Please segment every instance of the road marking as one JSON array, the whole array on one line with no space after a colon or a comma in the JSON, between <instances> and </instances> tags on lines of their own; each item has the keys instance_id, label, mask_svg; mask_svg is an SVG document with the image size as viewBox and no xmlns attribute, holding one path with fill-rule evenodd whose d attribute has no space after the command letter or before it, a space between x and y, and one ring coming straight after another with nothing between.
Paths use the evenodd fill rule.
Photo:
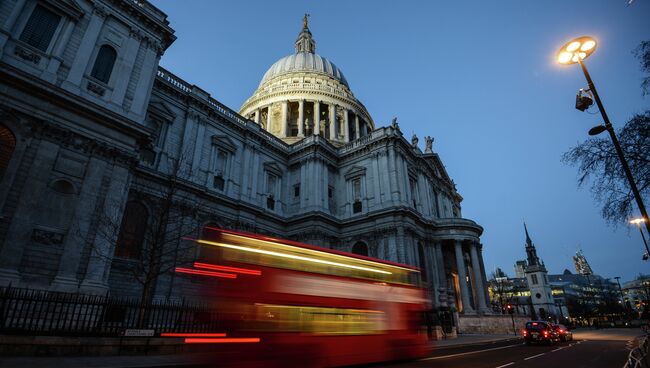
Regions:
<instances>
[{"instance_id":1,"label":"road marking","mask_svg":"<svg viewBox=\"0 0 650 368\"><path fill-rule=\"evenodd\" d=\"M509 366L514 364L516 362L511 362L497 367L495 368L501 368Z\"/></svg>"},{"instance_id":2,"label":"road marking","mask_svg":"<svg viewBox=\"0 0 650 368\"><path fill-rule=\"evenodd\" d=\"M526 360L532 359L543 355L546 353L542 353L540 354L539 354L525 358L523 359Z\"/></svg>"},{"instance_id":3,"label":"road marking","mask_svg":"<svg viewBox=\"0 0 650 368\"><path fill-rule=\"evenodd\" d=\"M555 349L550 352L555 352L563 349L566 347L561 347L556 349Z\"/></svg>"},{"instance_id":4,"label":"road marking","mask_svg":"<svg viewBox=\"0 0 650 368\"><path fill-rule=\"evenodd\" d=\"M425 358L419 360L422 360L420 361L442 359L460 356L478 353L508 348L515 347L519 346L519 344L514 344L516 345L510 345L506 346L487 349L454 354L442 356Z\"/></svg>"}]
</instances>

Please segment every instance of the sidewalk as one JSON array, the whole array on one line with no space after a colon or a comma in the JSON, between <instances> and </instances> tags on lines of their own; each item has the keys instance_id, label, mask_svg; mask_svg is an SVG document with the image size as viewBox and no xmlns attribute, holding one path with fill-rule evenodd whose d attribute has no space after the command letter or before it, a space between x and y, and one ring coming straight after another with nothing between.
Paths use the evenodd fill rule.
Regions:
<instances>
[{"instance_id":1,"label":"sidewalk","mask_svg":"<svg viewBox=\"0 0 650 368\"><path fill-rule=\"evenodd\" d=\"M5 368L24 368L26 367L35 368L113 368L117 367L128 368L163 367L189 367L198 362L204 362L211 353L194 353L196 354L133 356L82 356L60 357L16 357L0 358L0 367Z\"/></svg>"},{"instance_id":2,"label":"sidewalk","mask_svg":"<svg viewBox=\"0 0 650 368\"><path fill-rule=\"evenodd\" d=\"M438 349L452 348L459 347L483 344L495 343L504 341L519 340L523 337L519 335L509 334L459 334L457 338L453 339L437 340L431 341L430 344L433 348Z\"/></svg>"},{"instance_id":3,"label":"sidewalk","mask_svg":"<svg viewBox=\"0 0 650 368\"><path fill-rule=\"evenodd\" d=\"M140 355L130 356L82 356L60 357L0 357L0 368L23 368L27 367L34 368L112 368L116 367L133 368L158 367L189 367L199 362L204 362L209 358L214 356L209 353L196 353L192 354L168 355L154 355L144 356ZM457 338L430 342L430 347L434 349L443 349L483 344L495 343L510 340L521 339L521 336L505 335L461 334Z\"/></svg>"}]
</instances>

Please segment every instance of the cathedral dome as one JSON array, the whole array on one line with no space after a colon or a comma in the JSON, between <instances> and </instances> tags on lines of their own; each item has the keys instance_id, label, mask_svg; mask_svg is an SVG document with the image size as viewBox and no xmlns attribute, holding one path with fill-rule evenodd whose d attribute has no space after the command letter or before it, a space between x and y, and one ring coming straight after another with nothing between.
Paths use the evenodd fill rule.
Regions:
<instances>
[{"instance_id":1,"label":"cathedral dome","mask_svg":"<svg viewBox=\"0 0 650 368\"><path fill-rule=\"evenodd\" d=\"M319 135L338 147L368 134L375 128L371 117L363 104L355 98L343 73L336 65L326 58L315 53L316 45L308 25L307 14L303 20L303 27L295 43L295 53L284 57L277 61L267 70L254 94L244 102L240 109L241 115L258 123L261 127L290 144L297 142L311 135Z\"/></svg>"},{"instance_id":2,"label":"cathedral dome","mask_svg":"<svg viewBox=\"0 0 650 368\"><path fill-rule=\"evenodd\" d=\"M298 72L320 73L330 77L338 81L349 88L349 86L341 70L333 63L327 59L315 53L302 51L284 57L273 64L264 75L260 84L261 87L268 81L276 77L286 74Z\"/></svg>"}]
</instances>

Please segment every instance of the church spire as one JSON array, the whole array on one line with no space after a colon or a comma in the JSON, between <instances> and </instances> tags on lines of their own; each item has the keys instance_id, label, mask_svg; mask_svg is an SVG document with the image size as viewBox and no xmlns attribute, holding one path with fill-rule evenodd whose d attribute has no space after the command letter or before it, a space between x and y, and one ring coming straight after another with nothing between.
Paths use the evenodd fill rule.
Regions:
<instances>
[{"instance_id":1,"label":"church spire","mask_svg":"<svg viewBox=\"0 0 650 368\"><path fill-rule=\"evenodd\" d=\"M303 20L303 28L298 38L295 43L296 53L302 52L315 53L316 45L315 41L313 40L312 35L309 29L308 25L310 14L305 13Z\"/></svg>"},{"instance_id":2,"label":"church spire","mask_svg":"<svg viewBox=\"0 0 650 368\"><path fill-rule=\"evenodd\" d=\"M532 240L531 240L529 235L527 229L525 222L524 221L524 225L526 237L526 246L532 246Z\"/></svg>"},{"instance_id":3,"label":"church spire","mask_svg":"<svg viewBox=\"0 0 650 368\"><path fill-rule=\"evenodd\" d=\"M524 225L526 237L526 244L525 248L526 248L528 267L533 266L541 265L538 256L537 256L535 247L528 233L527 228L525 223L524 221Z\"/></svg>"}]
</instances>

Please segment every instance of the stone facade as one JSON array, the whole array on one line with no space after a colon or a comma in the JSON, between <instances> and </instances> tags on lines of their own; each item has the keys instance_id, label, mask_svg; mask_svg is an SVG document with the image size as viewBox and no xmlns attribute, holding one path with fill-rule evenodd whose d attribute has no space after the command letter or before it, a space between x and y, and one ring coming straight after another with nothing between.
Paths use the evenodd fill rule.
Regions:
<instances>
[{"instance_id":1,"label":"stone facade","mask_svg":"<svg viewBox=\"0 0 650 368\"><path fill-rule=\"evenodd\" d=\"M459 196L439 157L429 146L425 153L404 138L395 119L390 126L376 127L365 107L354 98L339 68L274 70L242 108L241 115L220 103L199 87L158 66L159 59L175 38L164 13L144 1L110 0L6 0L0 6L0 138L7 149L0 152L0 283L70 291L139 295L141 288L127 271L134 261L124 248L138 237L137 229L130 229L131 220L143 221L143 227L155 220L156 203L169 196L194 204L184 229L198 236L202 226L209 224L267 234L420 267L435 310L456 315L487 313L487 292L480 237L483 228L462 216ZM169 270L155 279L155 297L174 298L193 293L194 281L178 278ZM316 50L306 21L297 42L297 54ZM165 246L177 249L191 243L180 237L168 240ZM34 27L37 18L48 26Z\"/></svg>"}]
</instances>

